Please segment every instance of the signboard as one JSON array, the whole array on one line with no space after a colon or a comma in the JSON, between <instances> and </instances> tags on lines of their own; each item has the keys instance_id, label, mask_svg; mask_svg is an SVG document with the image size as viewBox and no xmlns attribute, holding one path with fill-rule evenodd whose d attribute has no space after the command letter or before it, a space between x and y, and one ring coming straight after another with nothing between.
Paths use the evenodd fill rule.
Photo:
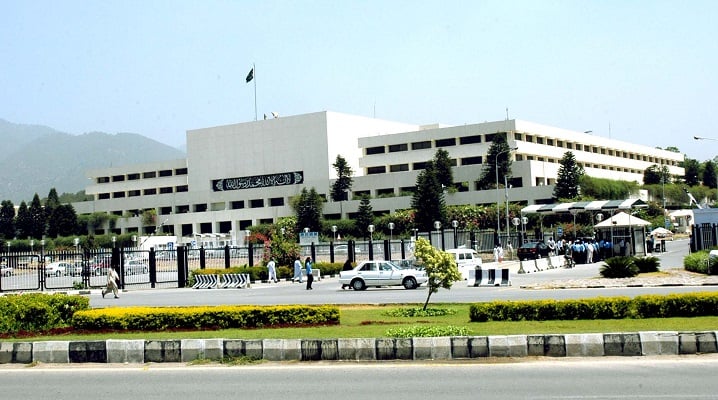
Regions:
<instances>
[{"instance_id":1,"label":"signboard","mask_svg":"<svg viewBox=\"0 0 718 400\"><path fill-rule=\"evenodd\" d=\"M224 191L244 189L263 188L267 187L293 185L303 183L303 171L295 171L281 173L241 177L217 179L211 181L211 186L213 191Z\"/></svg>"},{"instance_id":2,"label":"signboard","mask_svg":"<svg viewBox=\"0 0 718 400\"><path fill-rule=\"evenodd\" d=\"M306 245L311 244L313 241L315 244L318 243L319 236L318 232L301 232L299 233L300 245Z\"/></svg>"},{"instance_id":3,"label":"signboard","mask_svg":"<svg viewBox=\"0 0 718 400\"><path fill-rule=\"evenodd\" d=\"M563 236L563 228L559 226L557 229L557 234L559 237Z\"/></svg>"}]
</instances>

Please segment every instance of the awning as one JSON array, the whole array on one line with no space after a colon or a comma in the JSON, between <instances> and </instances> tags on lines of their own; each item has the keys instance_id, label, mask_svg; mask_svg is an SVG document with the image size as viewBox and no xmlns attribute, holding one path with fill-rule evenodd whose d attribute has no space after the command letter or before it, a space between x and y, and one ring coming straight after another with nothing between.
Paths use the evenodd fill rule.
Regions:
<instances>
[{"instance_id":1,"label":"awning","mask_svg":"<svg viewBox=\"0 0 718 400\"><path fill-rule=\"evenodd\" d=\"M532 214L534 213L549 214L591 211L597 212L601 211L628 210L635 208L646 208L647 204L643 201L639 199L627 199L625 200L612 200L590 201L551 204L543 205L532 205L525 207L521 210L521 214Z\"/></svg>"}]
</instances>

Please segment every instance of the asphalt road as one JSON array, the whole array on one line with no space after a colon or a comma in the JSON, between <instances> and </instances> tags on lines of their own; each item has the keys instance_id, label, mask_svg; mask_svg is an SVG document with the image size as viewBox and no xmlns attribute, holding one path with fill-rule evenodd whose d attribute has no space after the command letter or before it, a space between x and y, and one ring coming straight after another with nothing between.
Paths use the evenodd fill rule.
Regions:
<instances>
[{"instance_id":1,"label":"asphalt road","mask_svg":"<svg viewBox=\"0 0 718 400\"><path fill-rule=\"evenodd\" d=\"M95 398L123 400L137 398L146 400L161 399L211 399L216 400L241 398L334 400L338 398L410 400L423 399L500 399L507 400L530 399L611 399L715 399L718 388L715 372L718 366L718 355L675 357L618 357L575 359L540 359L514 363L509 360L488 360L481 362L406 363L402 362L360 363L269 363L252 366L213 366L157 365L127 366L107 365L11 367L0 366L0 383L4 399L56 399Z\"/></svg>"},{"instance_id":2,"label":"asphalt road","mask_svg":"<svg viewBox=\"0 0 718 400\"><path fill-rule=\"evenodd\" d=\"M103 299L96 290L90 297L91 307L131 306L219 305L224 304L252 304L263 305L286 304L375 304L424 303L429 293L424 286L414 290L406 290L401 287L370 288L364 291L342 290L337 278L326 278L314 283L312 291L307 291L304 284L281 282L277 284L256 284L248 289L135 289L130 286L118 299L108 297ZM632 287L544 290L522 289L522 285L536 282L597 277L601 262L588 265L579 265L572 269L555 269L529 274L511 274L512 286L504 287L469 287L463 282L458 282L449 290L440 290L431 296L430 303L449 302L469 303L478 301L586 298L604 296L634 296L642 294L661 294L703 291L718 291L718 286L656 287ZM661 269L682 268L683 258L688 252L688 240L668 242L668 252L656 255L661 259Z\"/></svg>"}]
</instances>

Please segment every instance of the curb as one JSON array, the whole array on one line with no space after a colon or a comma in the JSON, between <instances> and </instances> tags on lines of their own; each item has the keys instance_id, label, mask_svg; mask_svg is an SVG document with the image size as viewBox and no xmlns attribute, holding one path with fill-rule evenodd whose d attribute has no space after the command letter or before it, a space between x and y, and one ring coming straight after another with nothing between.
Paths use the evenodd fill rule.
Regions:
<instances>
[{"instance_id":1,"label":"curb","mask_svg":"<svg viewBox=\"0 0 718 400\"><path fill-rule=\"evenodd\" d=\"M591 357L614 356L649 356L718 353L717 331L697 332L650 331L631 333L604 333L552 335L526 335L398 338L284 339L190 339L155 341L151 340L59 341L33 342L0 342L0 364L28 364L37 362L59 364L92 363L127 363L131 364L181 362L189 362L200 359L219 360L225 357L248 357L270 361L361 361L478 359L490 357Z\"/></svg>"}]
</instances>

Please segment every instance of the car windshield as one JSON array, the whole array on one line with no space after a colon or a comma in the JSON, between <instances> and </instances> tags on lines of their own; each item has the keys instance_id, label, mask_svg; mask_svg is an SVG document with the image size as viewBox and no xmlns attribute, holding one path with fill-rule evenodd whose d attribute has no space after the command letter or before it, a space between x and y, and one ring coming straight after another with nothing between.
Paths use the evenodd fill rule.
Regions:
<instances>
[{"instance_id":1,"label":"car windshield","mask_svg":"<svg viewBox=\"0 0 718 400\"><path fill-rule=\"evenodd\" d=\"M527 248L525 249L535 248L538 244L538 242L530 242L522 245L521 248Z\"/></svg>"}]
</instances>

